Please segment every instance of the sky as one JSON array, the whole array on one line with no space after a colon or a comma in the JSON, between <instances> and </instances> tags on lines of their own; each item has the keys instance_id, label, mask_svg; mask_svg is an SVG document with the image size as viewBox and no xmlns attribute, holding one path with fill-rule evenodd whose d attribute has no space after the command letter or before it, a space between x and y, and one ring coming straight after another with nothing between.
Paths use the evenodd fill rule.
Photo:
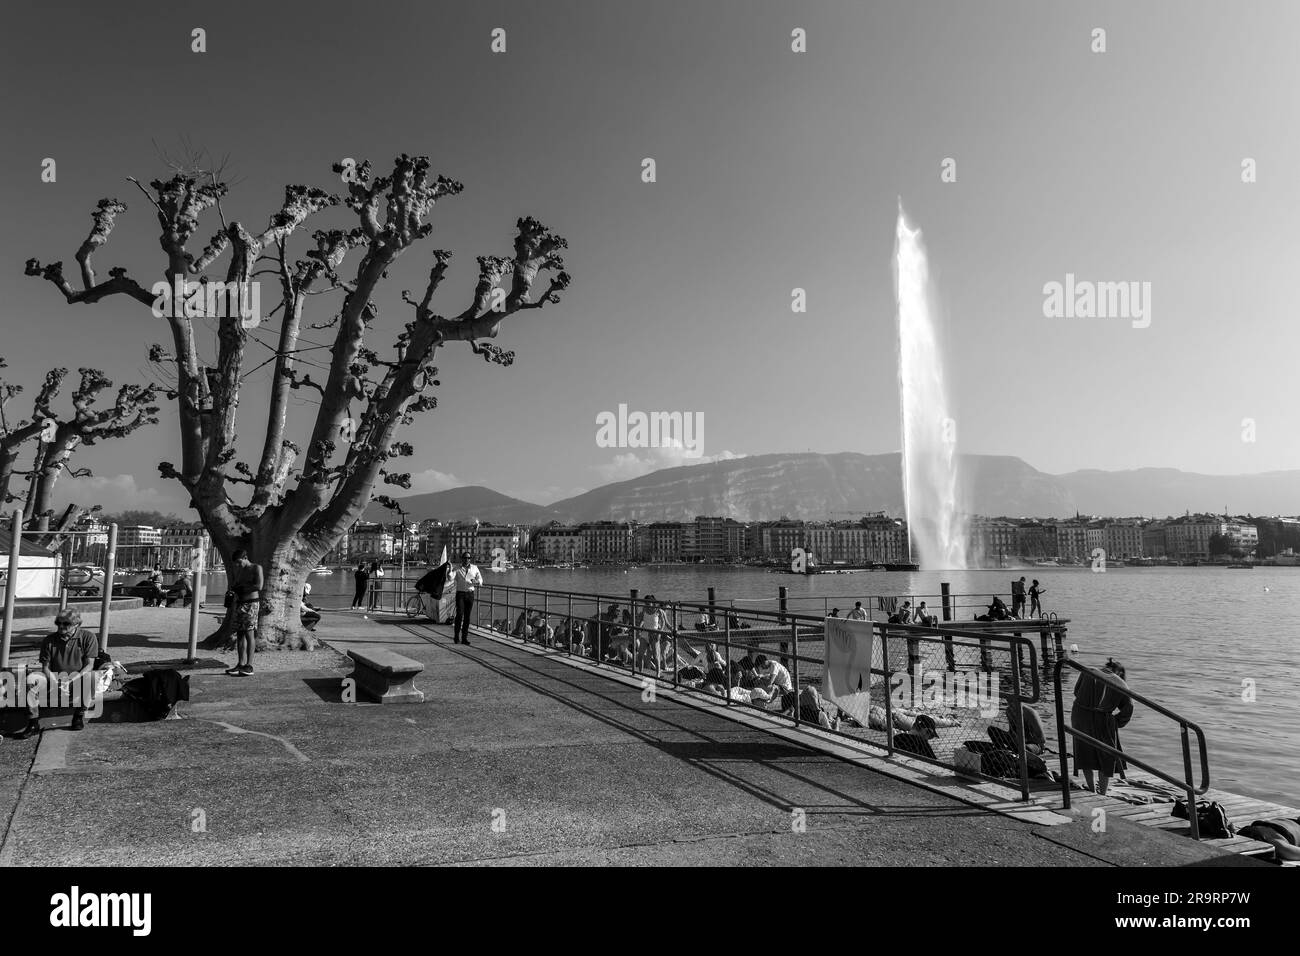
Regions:
<instances>
[{"instance_id":1,"label":"sky","mask_svg":"<svg viewBox=\"0 0 1300 956\"><path fill-rule=\"evenodd\" d=\"M489 366L460 342L440 350L438 406L411 428L413 493L475 483L542 504L686 459L681 448L602 448L596 422L602 411L677 411L702 419L704 459L781 452L896 452L900 443L892 247L900 198L927 243L959 451L1018 456L1045 472L1161 466L1223 475L1300 467L1300 411L1294 373L1300 338L1291 283L1300 249L1300 60L1294 54L1300 7L1290 3L810 2L426 2L174 4L127 17L128 3L7 4L3 62L5 150L0 151L0 189L8 227L0 231L0 346L8 379L34 392L48 367L95 365L119 382L157 380L146 349L170 338L162 321L123 296L70 307L49 283L22 276L24 259L63 260L70 277L96 201L113 195L129 205L96 262L100 274L118 264L147 286L164 275L155 216L127 177L158 178L183 140L229 159L226 215L261 227L290 182L343 191L329 166L347 156L386 167L398 153L423 154L466 189L433 210L434 235L406 252L375 299L381 313L366 343L384 352L411 315L400 290L421 290L434 247L457 253L433 308L458 313L471 299L477 254L509 254L516 218L531 214L567 238L571 286L560 303L507 321L496 343L517 353L512 367ZM155 466L180 457L175 409L166 403L160 425L77 453L95 478L64 482L62 499L183 512L186 498ZM1123 318L1045 317L1045 284L1078 281L1151 283L1149 325ZM241 448L260 449L267 376L249 380L241 402ZM356 224L344 208L314 217L311 228ZM304 398L293 411L294 434L306 434L314 409ZM307 321L327 322L336 308L322 295ZM193 28L206 30L207 52L191 51ZM210 216L193 244L197 251L217 227ZM56 160L56 181L41 182L44 159ZM506 30L506 52L491 51L495 28ZM791 50L794 29L806 30L806 51ZM793 312L793 289L804 289L807 311ZM655 182L643 182L644 159L655 159ZM1242 182L1244 160L1254 160L1255 182ZM250 342L250 365L271 353ZM301 256L309 228L289 245Z\"/></svg>"}]
</instances>

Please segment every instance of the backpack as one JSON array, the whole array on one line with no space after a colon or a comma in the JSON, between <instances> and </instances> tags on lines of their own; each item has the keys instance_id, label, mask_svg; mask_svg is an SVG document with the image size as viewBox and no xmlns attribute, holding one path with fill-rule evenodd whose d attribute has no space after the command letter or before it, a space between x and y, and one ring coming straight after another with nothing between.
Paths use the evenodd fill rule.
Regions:
<instances>
[{"instance_id":1,"label":"backpack","mask_svg":"<svg viewBox=\"0 0 1300 956\"><path fill-rule=\"evenodd\" d=\"M1200 800L1196 804L1198 830L1202 838L1226 838L1236 835L1236 829L1228 817L1225 809L1217 802ZM1181 819L1189 819L1186 799L1180 799L1176 800L1170 816Z\"/></svg>"}]
</instances>

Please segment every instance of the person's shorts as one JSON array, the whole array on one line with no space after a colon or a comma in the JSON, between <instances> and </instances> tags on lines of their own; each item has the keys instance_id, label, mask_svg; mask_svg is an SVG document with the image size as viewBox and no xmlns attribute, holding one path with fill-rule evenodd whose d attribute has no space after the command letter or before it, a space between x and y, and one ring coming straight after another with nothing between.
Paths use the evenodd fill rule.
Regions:
<instances>
[{"instance_id":1,"label":"person's shorts","mask_svg":"<svg viewBox=\"0 0 1300 956\"><path fill-rule=\"evenodd\" d=\"M235 625L237 630L252 630L257 628L259 613L259 601L237 603L235 611Z\"/></svg>"}]
</instances>

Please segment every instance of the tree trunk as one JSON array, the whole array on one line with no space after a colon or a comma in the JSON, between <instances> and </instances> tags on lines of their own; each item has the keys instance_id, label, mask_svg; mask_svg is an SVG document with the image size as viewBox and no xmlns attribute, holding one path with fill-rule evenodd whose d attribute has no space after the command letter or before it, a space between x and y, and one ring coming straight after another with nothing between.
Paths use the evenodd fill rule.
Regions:
<instances>
[{"instance_id":1,"label":"tree trunk","mask_svg":"<svg viewBox=\"0 0 1300 956\"><path fill-rule=\"evenodd\" d=\"M293 561L277 561L267 568L266 581L263 597L270 612L261 618L258 636L272 646L287 650L310 650L319 645L311 632L301 627L300 615L303 589L310 571L316 566L315 560L305 566L300 557Z\"/></svg>"},{"instance_id":2,"label":"tree trunk","mask_svg":"<svg viewBox=\"0 0 1300 956\"><path fill-rule=\"evenodd\" d=\"M262 540L240 541L234 545L248 550L250 560L263 568L263 585L255 643L255 650L312 650L320 645L311 633L302 628L300 615L303 589L311 570L315 568L326 551L296 535L286 543L277 542L272 532ZM234 646L236 634L232 612L227 612L220 627L202 642L202 648L212 650L228 650ZM233 580L233 547L230 554L222 553L228 583Z\"/></svg>"}]
</instances>

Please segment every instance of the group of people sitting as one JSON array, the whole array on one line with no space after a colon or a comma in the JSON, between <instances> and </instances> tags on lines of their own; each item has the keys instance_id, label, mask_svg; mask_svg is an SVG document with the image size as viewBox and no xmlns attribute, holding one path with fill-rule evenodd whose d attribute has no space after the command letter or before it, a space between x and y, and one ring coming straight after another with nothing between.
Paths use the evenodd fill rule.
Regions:
<instances>
[{"instance_id":1,"label":"group of people sitting","mask_svg":"<svg viewBox=\"0 0 1300 956\"><path fill-rule=\"evenodd\" d=\"M150 574L131 587L131 592L143 599L144 606L165 606L170 607L178 601L182 601L182 606L189 607L193 599L193 589L191 581L191 572L187 571L166 587L163 586L163 573L161 568L155 568Z\"/></svg>"}]
</instances>

